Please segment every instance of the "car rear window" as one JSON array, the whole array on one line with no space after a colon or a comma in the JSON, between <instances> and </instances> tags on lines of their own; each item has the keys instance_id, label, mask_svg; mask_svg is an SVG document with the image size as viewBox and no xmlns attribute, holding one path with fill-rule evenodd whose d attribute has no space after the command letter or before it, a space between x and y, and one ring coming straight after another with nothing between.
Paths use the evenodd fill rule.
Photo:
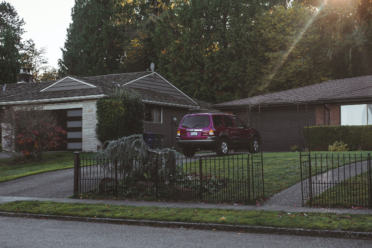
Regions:
<instances>
[{"instance_id":1,"label":"car rear window","mask_svg":"<svg viewBox=\"0 0 372 248\"><path fill-rule=\"evenodd\" d=\"M197 128L195 127L201 128L210 126L210 123L209 116L203 115L197 115L195 116L189 116L185 117L182 123L181 127L188 128Z\"/></svg>"}]
</instances>

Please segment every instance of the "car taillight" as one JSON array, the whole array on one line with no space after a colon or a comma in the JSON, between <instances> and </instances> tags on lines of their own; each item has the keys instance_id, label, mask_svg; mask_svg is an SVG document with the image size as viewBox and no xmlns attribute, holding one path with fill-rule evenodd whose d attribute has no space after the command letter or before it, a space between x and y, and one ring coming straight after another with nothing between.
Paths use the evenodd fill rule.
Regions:
<instances>
[{"instance_id":1,"label":"car taillight","mask_svg":"<svg viewBox=\"0 0 372 248\"><path fill-rule=\"evenodd\" d=\"M212 136L214 135L214 130L212 129L209 130L209 135Z\"/></svg>"},{"instance_id":2,"label":"car taillight","mask_svg":"<svg viewBox=\"0 0 372 248\"><path fill-rule=\"evenodd\" d=\"M177 136L180 136L180 130L178 128L177 132Z\"/></svg>"}]
</instances>

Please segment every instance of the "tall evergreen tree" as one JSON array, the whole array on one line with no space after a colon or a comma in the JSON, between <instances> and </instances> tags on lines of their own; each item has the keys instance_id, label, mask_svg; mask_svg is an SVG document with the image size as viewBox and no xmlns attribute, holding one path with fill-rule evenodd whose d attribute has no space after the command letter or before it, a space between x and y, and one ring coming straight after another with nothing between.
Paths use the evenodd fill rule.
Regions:
<instances>
[{"instance_id":1,"label":"tall evergreen tree","mask_svg":"<svg viewBox=\"0 0 372 248\"><path fill-rule=\"evenodd\" d=\"M59 60L60 74L70 74L82 76L101 75L118 72L121 60L123 59L124 53L123 44L129 39L126 36L126 26L130 20L126 15L130 6L127 2L132 2L129 0L76 0L75 5L72 10L72 22L69 27L64 49L62 49L63 57Z\"/></svg>"},{"instance_id":2,"label":"tall evergreen tree","mask_svg":"<svg viewBox=\"0 0 372 248\"><path fill-rule=\"evenodd\" d=\"M21 64L21 51L22 45L21 40L21 36L24 32L22 26L26 23L24 23L23 19L20 19L16 11L12 5L4 1L0 3L0 84L8 84L17 82L17 76L19 72Z\"/></svg>"}]
</instances>

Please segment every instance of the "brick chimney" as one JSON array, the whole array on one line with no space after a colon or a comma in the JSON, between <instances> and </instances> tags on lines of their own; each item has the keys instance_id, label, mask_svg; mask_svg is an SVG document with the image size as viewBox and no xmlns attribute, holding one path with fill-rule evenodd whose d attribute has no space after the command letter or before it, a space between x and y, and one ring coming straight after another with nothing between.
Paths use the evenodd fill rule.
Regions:
<instances>
[{"instance_id":1,"label":"brick chimney","mask_svg":"<svg viewBox=\"0 0 372 248\"><path fill-rule=\"evenodd\" d=\"M33 77L31 73L31 69L29 68L25 68L25 67L20 69L20 73L17 78L17 83L32 83L33 81Z\"/></svg>"}]
</instances>

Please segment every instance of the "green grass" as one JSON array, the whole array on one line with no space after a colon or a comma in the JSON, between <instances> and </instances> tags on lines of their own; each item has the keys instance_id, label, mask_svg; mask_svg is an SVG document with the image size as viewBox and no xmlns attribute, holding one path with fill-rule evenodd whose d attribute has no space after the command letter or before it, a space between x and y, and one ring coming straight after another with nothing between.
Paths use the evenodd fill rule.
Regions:
<instances>
[{"instance_id":1,"label":"green grass","mask_svg":"<svg viewBox=\"0 0 372 248\"><path fill-rule=\"evenodd\" d=\"M54 153L49 153L43 154L43 160L39 162L33 161L25 161L17 163L12 162L11 158L0 159L0 182L3 182L23 177L41 173L58 170L66 169L74 167L73 156L73 152L58 152ZM89 153L83 153L80 155L85 156L91 154Z\"/></svg>"},{"instance_id":2,"label":"green grass","mask_svg":"<svg viewBox=\"0 0 372 248\"><path fill-rule=\"evenodd\" d=\"M240 225L263 226L294 228L316 229L325 230L340 230L372 232L372 215L357 215L322 213L293 213L274 211L257 211L235 210L217 209L181 208L142 207L115 205L93 204L67 203L46 202L32 201L19 201L0 205L0 211L20 213L43 214L59 216L73 216L99 218L134 219L164 221L186 222L199 223L211 223Z\"/></svg>"},{"instance_id":3,"label":"green grass","mask_svg":"<svg viewBox=\"0 0 372 248\"><path fill-rule=\"evenodd\" d=\"M336 207L345 207L364 206L368 206L370 201L368 184L369 176L369 172L364 172L353 177L349 178L337 185L324 191L323 193L313 197L313 205L318 205ZM309 201L306 203L309 204Z\"/></svg>"}]
</instances>

